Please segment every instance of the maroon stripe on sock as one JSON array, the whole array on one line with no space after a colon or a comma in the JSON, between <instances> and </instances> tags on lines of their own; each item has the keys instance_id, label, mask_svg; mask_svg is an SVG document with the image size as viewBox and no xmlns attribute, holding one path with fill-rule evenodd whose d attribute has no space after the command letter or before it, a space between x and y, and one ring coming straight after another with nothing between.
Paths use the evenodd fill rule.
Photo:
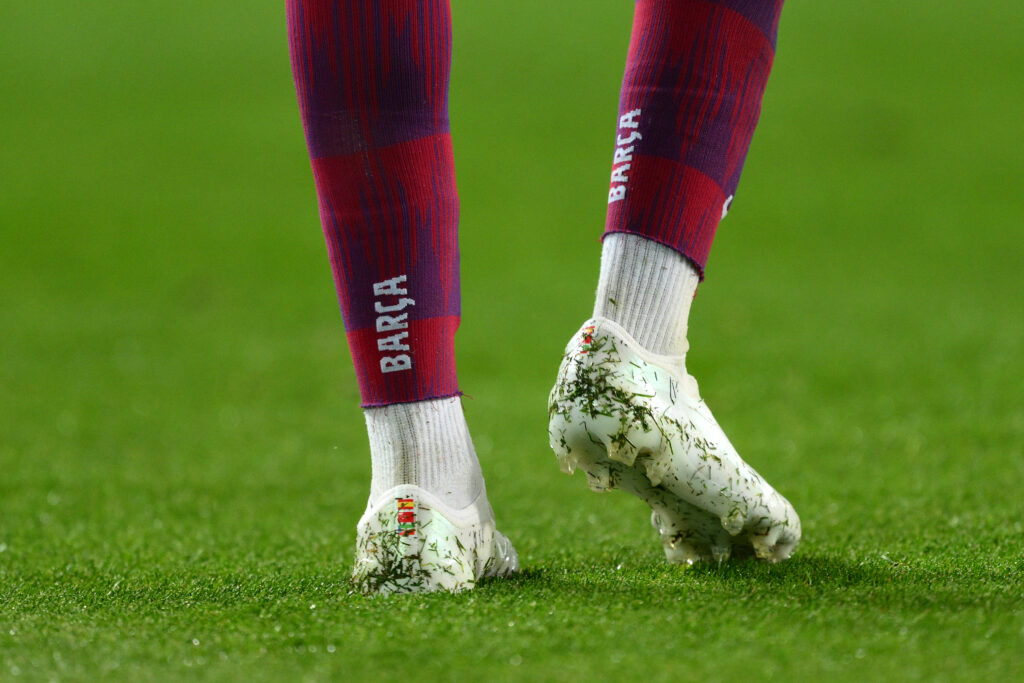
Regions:
<instances>
[{"instance_id":1,"label":"maroon stripe on sock","mask_svg":"<svg viewBox=\"0 0 1024 683\"><path fill-rule=\"evenodd\" d=\"M455 371L454 338L460 319L454 315L415 321L409 325L408 351L381 351L378 342L386 337L374 328L350 330L347 335L355 366L363 407L370 407L454 396L459 394ZM386 373L382 371L381 359L397 357L401 355L409 355L412 365L411 370Z\"/></svg>"},{"instance_id":2,"label":"maroon stripe on sock","mask_svg":"<svg viewBox=\"0 0 1024 683\"><path fill-rule=\"evenodd\" d=\"M719 184L701 172L680 162L659 157L637 156L632 166L630 182L632 188L623 201L609 205L608 223L611 227L606 233L622 232L640 235L671 247L682 253L701 269L706 261L721 214L721 208L726 198Z\"/></svg>"},{"instance_id":3,"label":"maroon stripe on sock","mask_svg":"<svg viewBox=\"0 0 1024 683\"><path fill-rule=\"evenodd\" d=\"M403 274L409 278L405 287L417 304L409 309L412 320L460 314L457 230L459 205L455 189L454 164L450 137L447 133L361 153L312 160L320 202L320 209L328 250L347 329L372 326L376 318L373 284Z\"/></svg>"}]
</instances>

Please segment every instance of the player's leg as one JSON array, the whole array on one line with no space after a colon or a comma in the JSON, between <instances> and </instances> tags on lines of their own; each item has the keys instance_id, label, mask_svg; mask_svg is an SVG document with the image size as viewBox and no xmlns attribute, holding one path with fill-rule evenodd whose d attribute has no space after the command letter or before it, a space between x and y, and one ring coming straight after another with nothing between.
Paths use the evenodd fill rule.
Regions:
<instances>
[{"instance_id":1,"label":"player's leg","mask_svg":"<svg viewBox=\"0 0 1024 683\"><path fill-rule=\"evenodd\" d=\"M373 464L370 500L358 530L356 579L363 589L374 592L466 588L482 576L516 570L515 554L507 540L496 532L482 477L463 414L455 367L454 336L460 320L459 256L457 240L458 207L447 105L451 50L450 0L287 0L289 36L295 82L314 173L325 237L364 407Z\"/></svg>"},{"instance_id":2,"label":"player's leg","mask_svg":"<svg viewBox=\"0 0 1024 683\"><path fill-rule=\"evenodd\" d=\"M593 317L570 342L550 402L552 445L566 469L583 468L595 489L624 488L649 502L669 560L687 562L710 557L723 558L738 547L752 547L762 559L786 559L800 538L799 520L789 503L742 461L698 394L696 382L685 372L687 317L718 224L730 207L760 110L761 100L771 67L782 0L638 0L622 92L600 277Z\"/></svg>"}]
</instances>

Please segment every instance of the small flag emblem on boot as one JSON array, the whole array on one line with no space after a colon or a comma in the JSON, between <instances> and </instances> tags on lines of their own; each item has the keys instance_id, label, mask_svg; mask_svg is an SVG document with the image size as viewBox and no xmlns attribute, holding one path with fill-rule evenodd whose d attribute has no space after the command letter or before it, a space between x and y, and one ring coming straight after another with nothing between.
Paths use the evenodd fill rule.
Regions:
<instances>
[{"instance_id":1,"label":"small flag emblem on boot","mask_svg":"<svg viewBox=\"0 0 1024 683\"><path fill-rule=\"evenodd\" d=\"M595 326L587 326L582 331L583 336L580 354L585 355L590 351L593 344L593 333L595 329Z\"/></svg>"},{"instance_id":2,"label":"small flag emblem on boot","mask_svg":"<svg viewBox=\"0 0 1024 683\"><path fill-rule=\"evenodd\" d=\"M413 499L409 498L397 498L398 520L398 527L400 536L410 536L415 535L415 504Z\"/></svg>"}]
</instances>

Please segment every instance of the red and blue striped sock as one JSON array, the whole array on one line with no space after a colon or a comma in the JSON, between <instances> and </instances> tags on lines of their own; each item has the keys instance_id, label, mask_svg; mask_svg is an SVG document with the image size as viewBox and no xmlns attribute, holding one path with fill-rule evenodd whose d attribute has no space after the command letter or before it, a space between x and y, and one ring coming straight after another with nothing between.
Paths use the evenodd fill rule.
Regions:
<instances>
[{"instance_id":1,"label":"red and blue striped sock","mask_svg":"<svg viewBox=\"0 0 1024 683\"><path fill-rule=\"evenodd\" d=\"M638 0L620 104L617 144L614 157L605 234L629 232L665 245L688 257L702 276L716 228L730 206L760 113L762 98L774 57L779 18L784 0Z\"/></svg>"},{"instance_id":2,"label":"red and blue striped sock","mask_svg":"<svg viewBox=\"0 0 1024 683\"><path fill-rule=\"evenodd\" d=\"M287 7L293 71L315 179L324 232L364 408L458 395L453 339L460 320L459 254L457 240L458 207L447 105L451 52L450 0L288 0Z\"/></svg>"}]
</instances>

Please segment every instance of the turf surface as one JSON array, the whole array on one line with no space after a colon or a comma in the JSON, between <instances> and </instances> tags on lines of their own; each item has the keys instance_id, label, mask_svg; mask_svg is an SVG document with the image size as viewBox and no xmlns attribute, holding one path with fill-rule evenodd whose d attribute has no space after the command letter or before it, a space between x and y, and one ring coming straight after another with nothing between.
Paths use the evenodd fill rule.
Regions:
<instances>
[{"instance_id":1,"label":"turf surface","mask_svg":"<svg viewBox=\"0 0 1024 683\"><path fill-rule=\"evenodd\" d=\"M369 599L351 595L345 579L370 473L357 395L324 252L289 73L282 2L4 3L0 18L0 680L381 678L768 678L1007 680L1024 675L1024 504L1024 328L1020 279L1024 256L1020 87L1024 51L1014 24L1018 3L791 3L784 14L777 65L735 209L721 230L691 323L691 368L740 452L792 500L803 517L805 541L792 561L775 567L746 563L687 571L664 565L644 509L632 499L588 493L582 477L562 477L546 447L545 398L563 344L590 310L617 98L631 10L629 2L457 3L452 110L463 212L464 323L457 343L466 405L501 527L518 544L523 575L464 595Z\"/></svg>"}]
</instances>

